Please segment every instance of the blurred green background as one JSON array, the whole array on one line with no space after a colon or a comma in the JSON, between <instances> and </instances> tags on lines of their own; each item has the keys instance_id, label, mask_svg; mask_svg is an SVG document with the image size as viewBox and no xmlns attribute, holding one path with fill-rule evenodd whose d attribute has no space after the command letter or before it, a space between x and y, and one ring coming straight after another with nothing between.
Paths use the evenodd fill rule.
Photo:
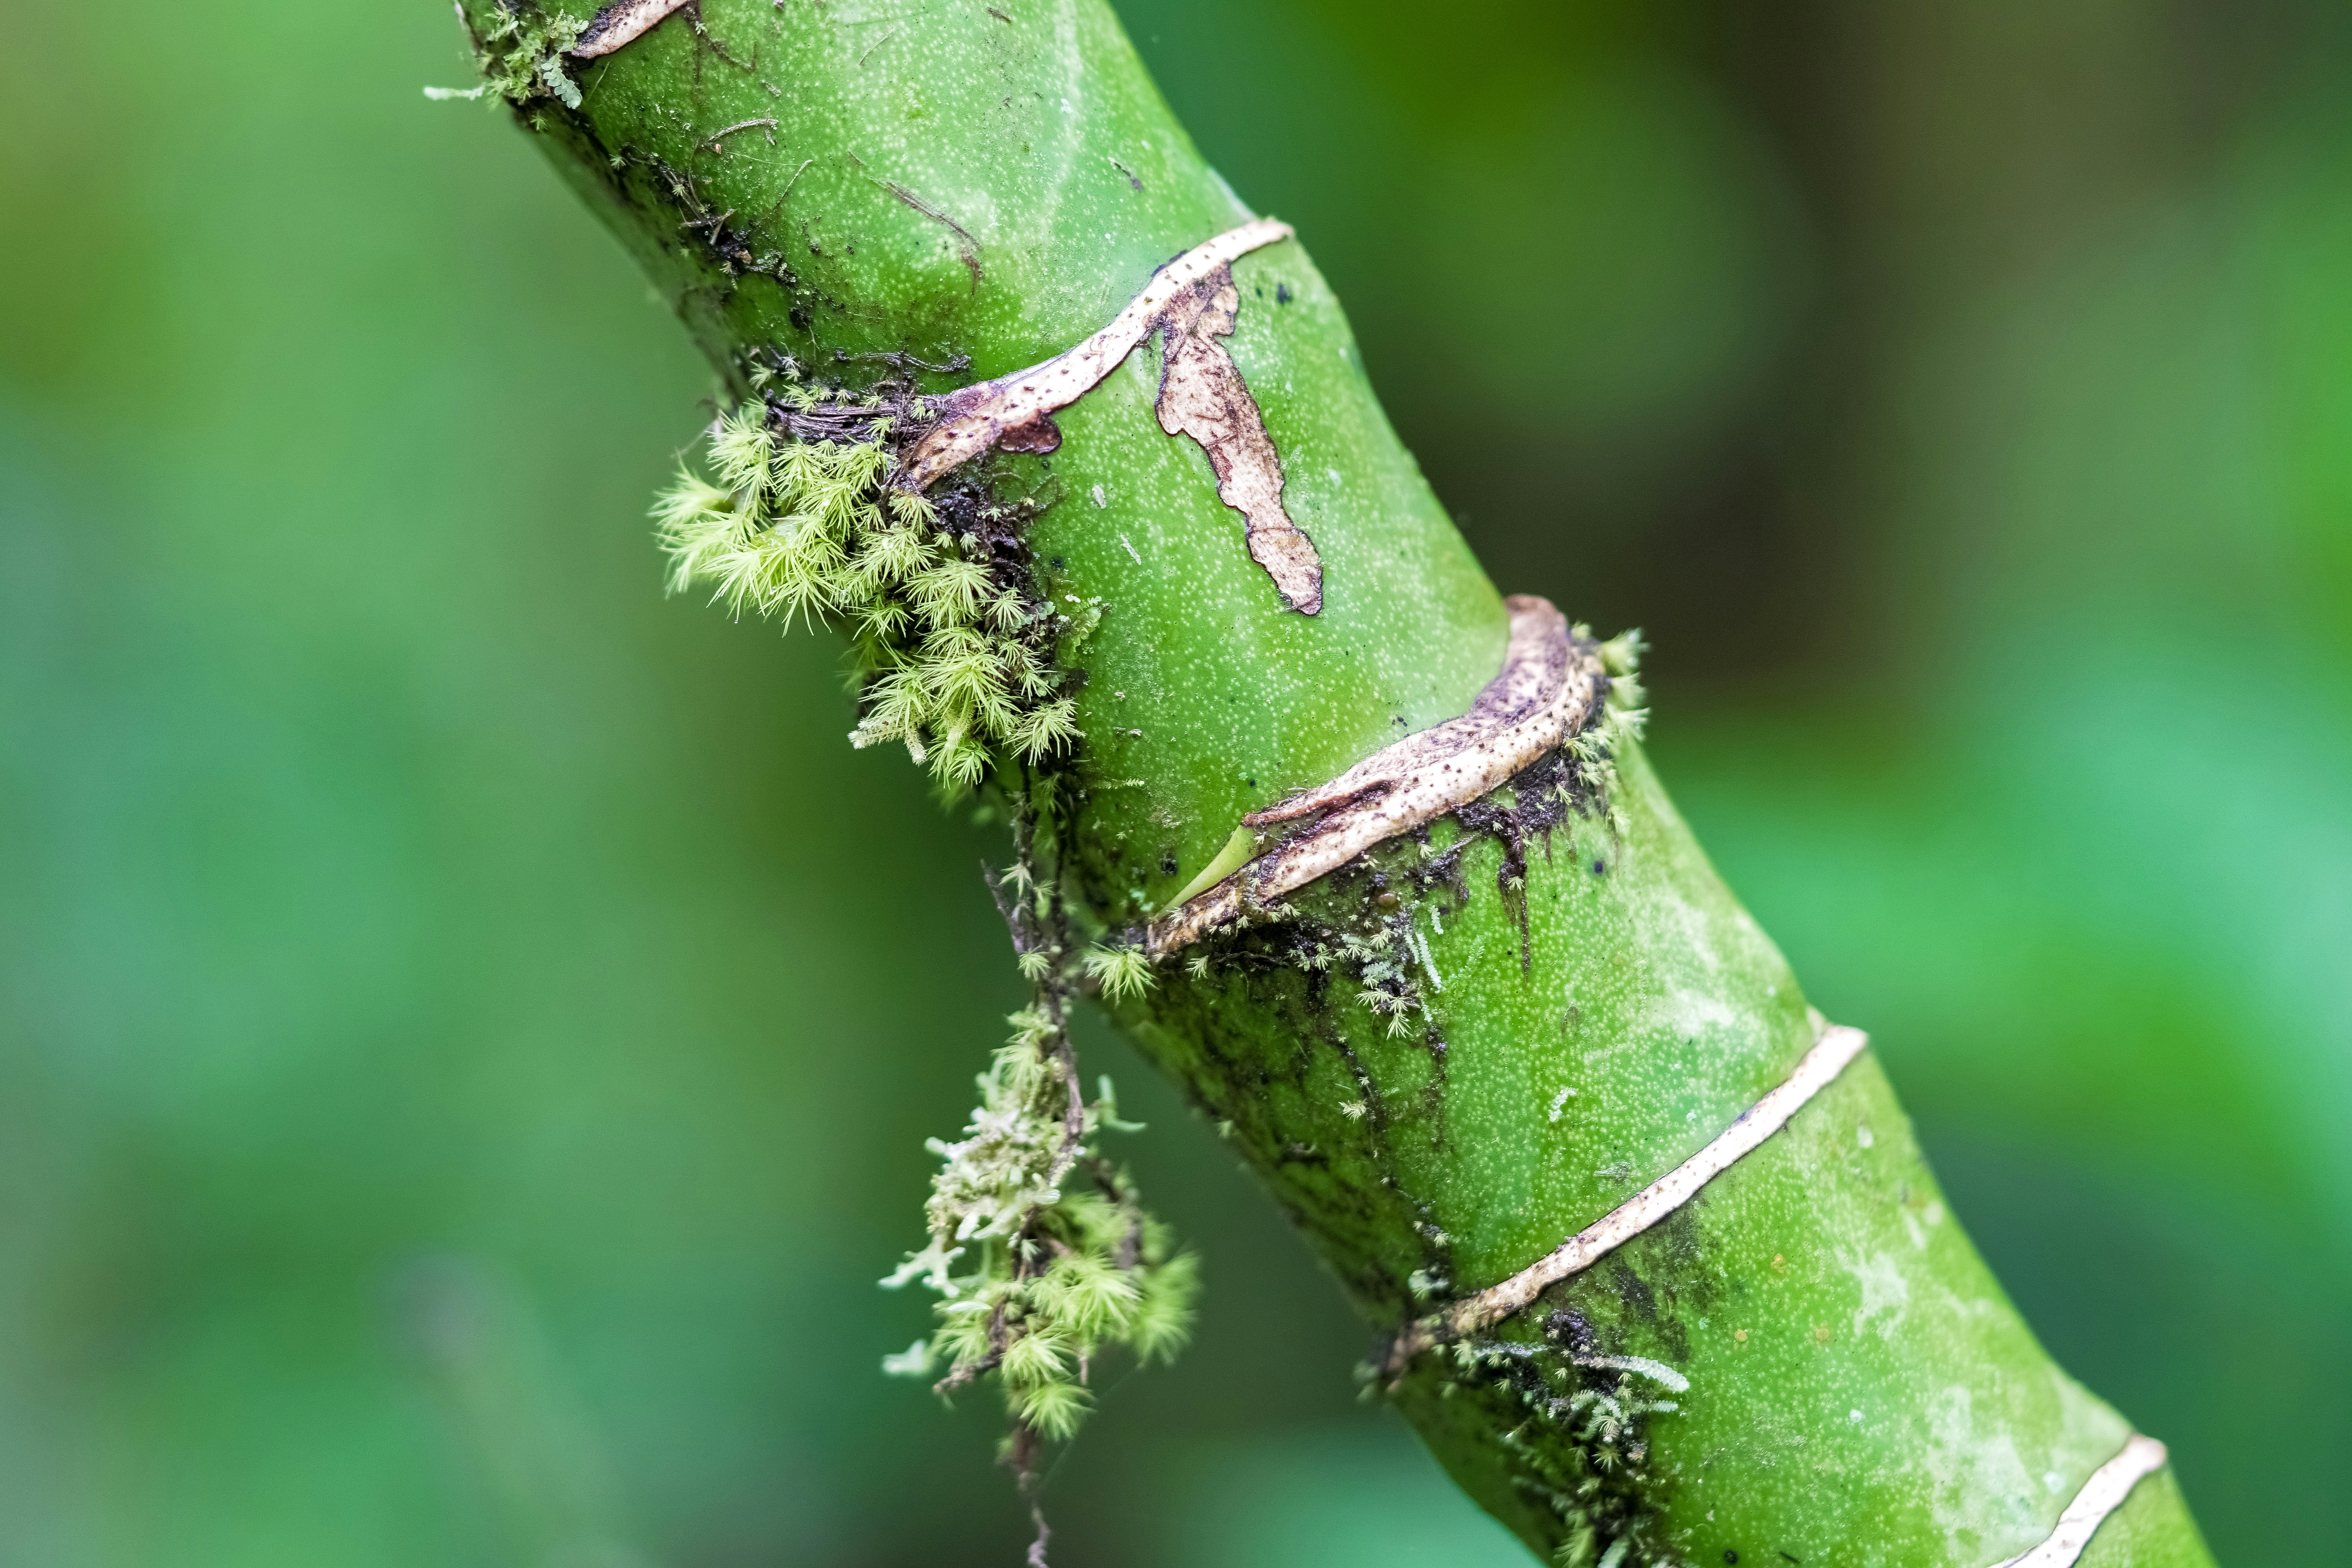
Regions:
<instances>
[{"instance_id":1,"label":"blurred green background","mask_svg":"<svg viewBox=\"0 0 2352 1568\"><path fill-rule=\"evenodd\" d=\"M875 1370L925 1311L872 1286L915 1237L929 1134L951 1131L1016 987L973 867L984 837L936 813L902 757L849 750L833 649L664 597L643 510L709 387L679 330L503 116L418 95L467 69L444 5L130 4L16 9L0 70L0 1564L1006 1564L1024 1538L982 1399L954 1414ZM2352 41L2341 6L2269 0L1511 4L1125 0L1137 41L1206 151L1253 204L1294 221L1351 308L1389 406L1502 584L1654 636L1654 750L1701 836L1832 1016L1872 1029L1966 1221L2058 1356L2172 1448L2224 1561L2339 1564L2352 1517ZM1153 1126L1132 1148L1148 1189L1207 1254L1210 1297L1190 1360L1119 1384L1049 1492L1063 1564L1500 1564L1521 1560L1349 1380L1363 1335L1213 1139L1098 1028L1085 1044Z\"/></svg>"}]
</instances>

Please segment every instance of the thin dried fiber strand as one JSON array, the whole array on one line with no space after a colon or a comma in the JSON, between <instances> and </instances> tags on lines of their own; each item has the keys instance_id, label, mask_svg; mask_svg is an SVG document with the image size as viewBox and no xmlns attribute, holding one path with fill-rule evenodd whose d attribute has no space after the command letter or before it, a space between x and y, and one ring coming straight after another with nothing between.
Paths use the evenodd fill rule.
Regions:
<instances>
[{"instance_id":1,"label":"thin dried fiber strand","mask_svg":"<svg viewBox=\"0 0 2352 1568\"><path fill-rule=\"evenodd\" d=\"M1864 1051L1869 1039L1861 1029L1827 1024L1788 1079L1743 1112L1727 1129L1685 1162L1517 1275L1452 1304L1444 1311L1410 1325L1396 1340L1386 1361L1391 1376L1401 1373L1415 1355L1441 1342L1456 1340L1526 1309L1549 1286L1584 1270L1610 1252L1665 1219L1717 1175L1767 1141Z\"/></svg>"},{"instance_id":2,"label":"thin dried fiber strand","mask_svg":"<svg viewBox=\"0 0 2352 1568\"><path fill-rule=\"evenodd\" d=\"M2168 1459L2164 1443L2135 1432L2118 1454L2094 1472L2062 1514L2055 1529L2044 1542L2025 1552L2004 1560L1993 1568L2069 1568L2075 1563L2102 1523L2126 1500L2141 1479L2163 1468Z\"/></svg>"},{"instance_id":3,"label":"thin dried fiber strand","mask_svg":"<svg viewBox=\"0 0 2352 1568\"><path fill-rule=\"evenodd\" d=\"M1571 636L1562 614L1540 597L1519 595L1506 600L1511 627L1502 671L1479 693L1468 713L1396 742L1323 785L1244 818L1245 827L1265 826L1323 812L1315 826L1248 862L1223 880L1151 922L1144 943L1150 956L1160 959L1344 865L1367 849L1486 795L1596 719L1601 707L1604 676L1596 649Z\"/></svg>"}]
</instances>

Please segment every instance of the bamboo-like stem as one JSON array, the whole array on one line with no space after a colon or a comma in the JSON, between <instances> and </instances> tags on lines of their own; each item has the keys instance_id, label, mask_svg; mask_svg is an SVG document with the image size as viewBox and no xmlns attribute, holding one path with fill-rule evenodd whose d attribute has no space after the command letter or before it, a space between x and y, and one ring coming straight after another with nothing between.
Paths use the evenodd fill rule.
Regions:
<instances>
[{"instance_id":1,"label":"bamboo-like stem","mask_svg":"<svg viewBox=\"0 0 2352 1568\"><path fill-rule=\"evenodd\" d=\"M1796 978L1706 864L1625 724L1289 893L1282 921L1181 946L1118 1017L1259 1173L1381 1340L1520 1273L1700 1151L1790 1074L1817 1037ZM1982 1568L2038 1547L2130 1428L2048 1361L1947 1212L1885 1079L1865 1054L1758 1147L1619 1247L1405 1362L1387 1391L1463 1488L1549 1559L1580 1567L1748 1561ZM749 397L757 355L854 385L931 364L970 368L923 381L932 393L1039 365L1114 322L1165 261L1255 217L1199 157L1101 0L873 9L799 0L636 1L629 40L587 59L562 55L572 33L527 11L537 58L499 76L553 161L667 291L734 397ZM1332 780L1404 737L1462 716L1503 665L1507 614L1372 397L1341 311L1297 242L1279 240L1237 257L1229 350L1282 464L1281 502L1321 561L1319 612L1297 614L1253 558L1203 449L1156 418L1160 364L1146 344L1057 414L1059 449L986 459L982 474L1042 508L1025 526L1044 591L1087 622L1060 645L1086 742L1063 773L1067 893L1092 929L1139 931L1227 847L1243 818ZM2090 1539L2084 1563L2189 1568L2210 1561L2168 1472L2144 1479ZM492 0L461 0L478 37L517 29ZM661 444L672 431L593 435Z\"/></svg>"}]
</instances>

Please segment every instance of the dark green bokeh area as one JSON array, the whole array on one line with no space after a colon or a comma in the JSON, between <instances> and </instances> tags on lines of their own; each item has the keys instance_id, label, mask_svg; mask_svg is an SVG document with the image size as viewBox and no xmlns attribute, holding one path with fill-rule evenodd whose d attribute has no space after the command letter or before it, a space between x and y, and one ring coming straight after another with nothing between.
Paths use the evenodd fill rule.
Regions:
<instances>
[{"instance_id":1,"label":"dark green bokeh area","mask_svg":"<svg viewBox=\"0 0 2352 1568\"><path fill-rule=\"evenodd\" d=\"M953 1414L876 1369L926 1318L872 1284L916 1238L929 1134L951 1132L1018 987L975 868L991 837L936 811L903 755L851 751L834 647L664 597L643 511L711 388L680 330L503 115L418 94L468 76L446 5L165 5L21 7L0 58L0 1565L1009 1564L1024 1539L983 1398ZM1501 585L1653 637L1654 755L1704 841L1832 1016L1870 1028L1966 1223L2058 1357L2158 1436L2225 1563L2340 1563L2352 1517L2352 34L2316 1L1743 5L1125 3L1120 10L1195 138L1252 205L1293 221L1349 308L1391 411ZM1200 1342L1179 1370L1122 1380L1047 1492L1063 1566L1360 1568L1525 1562L1349 1381L1363 1335L1212 1135L1098 1028L1083 1043L1151 1130L1130 1146L1147 1189L1207 1256ZM831 25L881 33L890 7L830 0Z\"/></svg>"}]
</instances>

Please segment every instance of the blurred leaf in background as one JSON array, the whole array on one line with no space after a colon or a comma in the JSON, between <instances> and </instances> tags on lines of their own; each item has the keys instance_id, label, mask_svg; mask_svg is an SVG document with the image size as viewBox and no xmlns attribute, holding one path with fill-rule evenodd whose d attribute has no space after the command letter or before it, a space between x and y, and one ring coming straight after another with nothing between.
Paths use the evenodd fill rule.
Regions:
<instances>
[{"instance_id":1,"label":"blurred leaf in background","mask_svg":"<svg viewBox=\"0 0 2352 1568\"><path fill-rule=\"evenodd\" d=\"M434 6L242 6L207 18L139 1L26 13L0 59L0 198L10 282L0 348L0 1564L926 1564L1009 1561L1021 1529L983 1409L951 1415L875 1370L922 1316L871 1285L913 1238L928 1134L951 1130L1016 987L973 870L986 837L939 816L902 763L850 750L831 654L661 595L642 512L709 385L665 309L499 116L420 98L468 69L453 24ZM1390 0L1121 6L1181 115L1247 200L1297 223L1353 311L1382 395L1500 584L1654 636L1655 750L1705 840L1832 1015L1871 1027L1971 1228L2058 1355L2168 1442L2223 1560L2337 1562L2352 1453L2352 38L2332 10L2278 0L1947 6L1503 4L1440 19ZM1185 1373L1122 1382L1049 1494L1069 1562L1373 1565L1517 1560L1381 1411L1351 1402L1361 1331L1206 1132L1099 1031L1086 1043L1151 1126L1131 1154L1209 1261L1207 1316Z\"/></svg>"}]
</instances>

